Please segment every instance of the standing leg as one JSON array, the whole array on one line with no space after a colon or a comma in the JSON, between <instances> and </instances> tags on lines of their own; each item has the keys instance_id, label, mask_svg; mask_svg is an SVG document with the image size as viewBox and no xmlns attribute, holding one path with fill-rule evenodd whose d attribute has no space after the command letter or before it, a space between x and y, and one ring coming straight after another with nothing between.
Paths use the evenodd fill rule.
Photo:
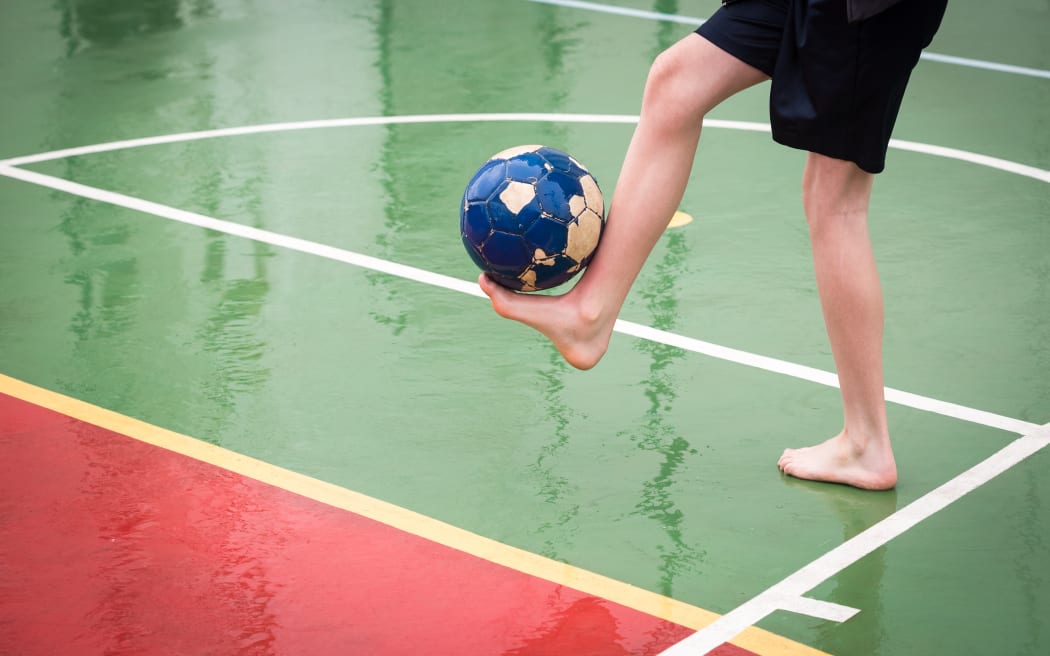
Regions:
<instances>
[{"instance_id":1,"label":"standing leg","mask_svg":"<svg viewBox=\"0 0 1050 656\"><path fill-rule=\"evenodd\" d=\"M630 288L682 198L697 150L704 114L736 92L768 79L766 75L723 51L699 35L691 34L661 54L654 63L647 79L640 119L625 157L601 245L579 282L570 292L560 296L532 296L513 293L482 275L478 281L499 315L525 323L546 335L570 364L583 370L595 366L606 351L615 321Z\"/></svg>"},{"instance_id":2,"label":"standing leg","mask_svg":"<svg viewBox=\"0 0 1050 656\"><path fill-rule=\"evenodd\" d=\"M839 377L844 411L844 428L838 435L823 443L809 448L785 450L778 464L782 471L794 477L840 483L866 489L889 489L896 485L897 472L888 432L884 396L882 360L883 306L882 294L867 227L868 206L874 177L851 162L809 153L803 180L803 204L809 226L816 278L827 330Z\"/></svg>"}]
</instances>

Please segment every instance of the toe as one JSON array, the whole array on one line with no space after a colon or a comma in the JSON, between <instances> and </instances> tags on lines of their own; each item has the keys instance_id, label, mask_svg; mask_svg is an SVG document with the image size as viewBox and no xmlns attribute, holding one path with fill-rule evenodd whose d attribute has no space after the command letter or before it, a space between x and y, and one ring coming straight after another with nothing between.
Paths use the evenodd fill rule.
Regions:
<instances>
[{"instance_id":1,"label":"toe","mask_svg":"<svg viewBox=\"0 0 1050 656\"><path fill-rule=\"evenodd\" d=\"M496 313L505 318L517 318L511 314L513 307L513 293L500 285L487 275L483 273L479 276L478 283L481 289L489 298Z\"/></svg>"}]
</instances>

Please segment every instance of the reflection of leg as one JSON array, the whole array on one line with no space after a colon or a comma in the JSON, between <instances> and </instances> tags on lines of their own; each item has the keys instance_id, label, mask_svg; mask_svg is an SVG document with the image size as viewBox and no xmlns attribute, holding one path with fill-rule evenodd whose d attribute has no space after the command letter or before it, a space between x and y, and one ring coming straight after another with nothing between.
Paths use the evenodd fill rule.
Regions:
<instances>
[{"instance_id":1,"label":"reflection of leg","mask_svg":"<svg viewBox=\"0 0 1050 656\"><path fill-rule=\"evenodd\" d=\"M842 483L868 489L888 489L896 485L897 473L889 437L885 409L882 366L883 303L880 285L867 227L867 215L873 177L852 163L810 153L803 181L803 202L810 230L816 277L827 329L839 377L844 408L844 429L840 434L817 446L785 451L778 464L785 473L801 478Z\"/></svg>"},{"instance_id":2,"label":"reflection of leg","mask_svg":"<svg viewBox=\"0 0 1050 656\"><path fill-rule=\"evenodd\" d=\"M569 293L558 297L517 295L482 277L480 283L500 315L523 322L547 336L571 365L585 370L595 365L607 349L615 319L636 276L681 200L697 150L703 116L726 97L766 79L765 75L694 34L686 37L660 55L651 68L646 85L641 115L623 164L600 248L578 284Z\"/></svg>"},{"instance_id":3,"label":"reflection of leg","mask_svg":"<svg viewBox=\"0 0 1050 656\"><path fill-rule=\"evenodd\" d=\"M883 591L887 568L886 556L887 547L882 546L833 577L834 587L824 589L821 598L831 602L858 608L862 611L849 620L848 627L829 621L816 630L820 638L810 642L830 654L870 654L883 652L876 647L885 636ZM827 520L830 510L841 525L843 542L847 542L897 511L898 493L895 489L873 494L844 487L822 488L785 478L785 492L813 494L820 503L811 510L812 515Z\"/></svg>"}]
</instances>

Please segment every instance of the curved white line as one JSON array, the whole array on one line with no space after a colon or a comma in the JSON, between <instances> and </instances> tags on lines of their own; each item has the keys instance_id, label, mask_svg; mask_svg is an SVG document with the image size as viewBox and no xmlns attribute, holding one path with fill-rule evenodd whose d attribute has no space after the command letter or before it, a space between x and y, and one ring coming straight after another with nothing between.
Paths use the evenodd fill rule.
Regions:
<instances>
[{"instance_id":1,"label":"curved white line","mask_svg":"<svg viewBox=\"0 0 1050 656\"><path fill-rule=\"evenodd\" d=\"M952 148L896 139L891 139L889 143L891 148L958 160L992 168L1050 183L1050 171L1004 159Z\"/></svg>"},{"instance_id":2,"label":"curved white line","mask_svg":"<svg viewBox=\"0 0 1050 656\"><path fill-rule=\"evenodd\" d=\"M298 238L272 232L179 209L19 168L0 165L0 175L172 220L350 264L427 284L485 298L477 284L433 272ZM716 358L837 388L839 379L834 373L714 344L620 319L615 322L616 332L706 355ZM1022 435L1034 428L1034 424L1020 420L886 387L886 401Z\"/></svg>"},{"instance_id":3,"label":"curved white line","mask_svg":"<svg viewBox=\"0 0 1050 656\"><path fill-rule=\"evenodd\" d=\"M663 653L682 654L699 648L708 651L779 608L798 610L818 606L841 615L842 608L835 610L818 601L802 599L802 595L843 568L1047 445L1049 428L888 388L886 400L1022 434L1032 431L986 461L925 496L731 612L711 626ZM170 135L101 144L0 161L1 175L175 220L293 249L476 296L484 296L475 284L431 272L308 241L216 219L17 168L13 165L143 146L225 136L293 130L351 126L460 121L552 121L606 123L635 123L636 116L555 114L456 114L446 115L353 118L248 126ZM831 373L710 344L624 321L617 321L616 331L836 387L838 379ZM906 141L892 141L892 147L966 161L1049 182L1047 171L974 153ZM713 120L704 121L707 127L769 132L768 124Z\"/></svg>"},{"instance_id":4,"label":"curved white line","mask_svg":"<svg viewBox=\"0 0 1050 656\"><path fill-rule=\"evenodd\" d=\"M605 13L645 19L679 23L700 26L707 19L676 14L640 10L577 0L530 0L538 3Z\"/></svg>"},{"instance_id":5,"label":"curved white line","mask_svg":"<svg viewBox=\"0 0 1050 656\"><path fill-rule=\"evenodd\" d=\"M618 15L644 19L687 24L698 27L707 21L703 18L673 14L639 10L579 0L531 0L532 2ZM1050 79L1050 71L1040 69L927 52L922 52L920 59L1000 72Z\"/></svg>"},{"instance_id":6,"label":"curved white line","mask_svg":"<svg viewBox=\"0 0 1050 656\"><path fill-rule=\"evenodd\" d=\"M164 135L77 147L0 160L1 166L17 166L64 158L139 147L183 142L213 138L302 130L384 125L469 122L531 122L609 124L637 124L638 115L537 113L480 113L476 114L454 114L360 117L265 124ZM1012 161L977 153L924 143L892 139L889 144L891 148L916 152L970 163L1028 177L1050 183L1050 171ZM768 123L751 122L704 118L703 125L707 128L767 132L771 129Z\"/></svg>"},{"instance_id":7,"label":"curved white line","mask_svg":"<svg viewBox=\"0 0 1050 656\"><path fill-rule=\"evenodd\" d=\"M1050 79L1050 71L1046 70L974 59L928 52L924 52L920 55L920 59L981 69L1041 78Z\"/></svg>"},{"instance_id":8,"label":"curved white line","mask_svg":"<svg viewBox=\"0 0 1050 656\"><path fill-rule=\"evenodd\" d=\"M347 127L394 125L401 124L473 122L510 122L514 121L600 123L636 123L639 117L627 115L559 114L555 113L479 113L473 114L412 115L398 116L357 117L274 123L207 130L125 140L71 148L0 160L0 165L13 166L124 149L213 138L290 131Z\"/></svg>"}]
</instances>

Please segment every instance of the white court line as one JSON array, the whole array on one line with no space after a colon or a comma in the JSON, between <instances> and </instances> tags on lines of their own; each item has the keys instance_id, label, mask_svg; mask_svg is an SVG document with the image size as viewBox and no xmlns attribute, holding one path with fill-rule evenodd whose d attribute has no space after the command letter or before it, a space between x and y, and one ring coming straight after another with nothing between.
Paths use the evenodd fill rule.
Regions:
<instances>
[{"instance_id":1,"label":"white court line","mask_svg":"<svg viewBox=\"0 0 1050 656\"><path fill-rule=\"evenodd\" d=\"M855 609L802 596L821 583L956 500L1050 444L1050 424L1042 427L906 393L902 401L920 400L936 413L943 405L954 408L953 416L1010 430L1031 426L1032 432L1018 439L986 460L871 527L664 652L661 656L680 656L705 654L777 610L788 610L830 620L844 621L856 613ZM192 225L323 257L484 298L477 284L317 243L222 220L16 168L0 166L0 174L34 184ZM830 373L706 343L623 321L617 321L617 331L730 360L751 366L831 385L835 376Z\"/></svg>"},{"instance_id":2,"label":"white court line","mask_svg":"<svg viewBox=\"0 0 1050 656\"><path fill-rule=\"evenodd\" d=\"M675 14L648 11L577 0L530 0L538 3L605 13L645 19L679 23L697 26L707 21L705 19Z\"/></svg>"},{"instance_id":3,"label":"white court line","mask_svg":"<svg viewBox=\"0 0 1050 656\"><path fill-rule=\"evenodd\" d=\"M923 52L919 58L926 60L1000 72L1050 79L1050 71L1032 68L973 59L927 52Z\"/></svg>"},{"instance_id":4,"label":"white court line","mask_svg":"<svg viewBox=\"0 0 1050 656\"><path fill-rule=\"evenodd\" d=\"M839 604L800 596L790 599L781 599L780 608L792 612L830 621L842 623L856 615L861 610Z\"/></svg>"},{"instance_id":5,"label":"white court line","mask_svg":"<svg viewBox=\"0 0 1050 656\"><path fill-rule=\"evenodd\" d=\"M358 117L290 122L244 126L156 136L76 147L0 160L0 166L19 166L70 157L148 146L177 143L213 138L263 134L278 132L346 127L439 123L515 122L575 123L596 124L634 124L639 120L636 115L535 113L481 113L469 114L412 115L381 117ZM889 148L909 151L971 163L1023 176L1050 183L1050 171L1012 161L973 152L918 142L890 139ZM770 132L770 125L766 123L704 118L703 123L704 128L725 129L760 132Z\"/></svg>"},{"instance_id":6,"label":"white court line","mask_svg":"<svg viewBox=\"0 0 1050 656\"><path fill-rule=\"evenodd\" d=\"M39 184L173 219L269 243L476 295L482 294L475 284L328 246L197 215L161 205L14 168L14 166L133 148L216 138L301 130L386 125L467 122L540 122L606 124L633 124L639 120L635 115L520 113L485 113L475 114L415 115L384 117L357 117L254 125L148 137L58 150L0 161L0 173L28 181L30 176ZM838 386L837 375L825 371L732 349L621 320L615 325L618 332L679 347L684 349L834 387ZM886 388L886 401L1020 434L1030 431L1035 424L894 389ZM1050 183L1050 171L980 154L928 144L891 139L890 147L963 161ZM770 132L770 124L705 118L703 127L763 132Z\"/></svg>"},{"instance_id":7,"label":"white court line","mask_svg":"<svg viewBox=\"0 0 1050 656\"><path fill-rule=\"evenodd\" d=\"M192 225L350 264L427 284L485 298L475 283L318 243L207 216L18 168L0 165L0 174L34 184ZM707 355L716 358L833 387L838 387L838 377L830 372L722 346L619 319L614 326L617 332ZM885 397L891 402L981 425L1021 434L1036 428L1035 424L988 412L888 388Z\"/></svg>"},{"instance_id":8,"label":"white court line","mask_svg":"<svg viewBox=\"0 0 1050 656\"><path fill-rule=\"evenodd\" d=\"M832 387L839 387L838 377L834 373L711 343L623 320L618 320L615 328L617 332L702 354L719 359L757 368ZM896 404L991 427L1018 434L1024 434L1038 428L1036 424L934 399L887 387L885 391L886 400Z\"/></svg>"},{"instance_id":9,"label":"white court line","mask_svg":"<svg viewBox=\"0 0 1050 656\"><path fill-rule=\"evenodd\" d=\"M513 114L469 114L350 118L248 126L145 138L67 149L0 161L0 174L26 181L196 225L364 267L477 296L484 296L476 284L312 242L215 219L11 167L15 164L24 164L128 148L209 138L305 129L354 126L441 122L532 121L544 122L636 123L637 116L517 113ZM617 331L752 366L836 387L838 378L831 373L707 343L624 321L617 321ZM1023 434L1036 425L892 389L886 389L887 401ZM964 161L1049 182L1050 172L1009 161L965 151L894 139L889 146ZM775 604L765 603L766 615L779 607L830 619L848 617L853 609L797 596L779 596ZM703 122L705 127L769 132L769 124L710 119Z\"/></svg>"},{"instance_id":10,"label":"white court line","mask_svg":"<svg viewBox=\"0 0 1050 656\"><path fill-rule=\"evenodd\" d=\"M301 252L464 293L485 298L477 284L322 244L227 221L217 219L144 200L21 169L0 165L0 175L94 200L142 212L215 231Z\"/></svg>"},{"instance_id":11,"label":"white court line","mask_svg":"<svg viewBox=\"0 0 1050 656\"><path fill-rule=\"evenodd\" d=\"M638 115L617 115L538 113L479 113L469 114L412 115L340 118L253 125L156 136L83 146L0 160L0 166L18 166L64 158L132 148L215 138L304 130L349 127L437 123L461 123L529 121L564 123L612 124L632 124L638 121ZM763 124L729 121L725 124L748 125L757 130Z\"/></svg>"},{"instance_id":12,"label":"white court line","mask_svg":"<svg viewBox=\"0 0 1050 656\"><path fill-rule=\"evenodd\" d=\"M579 0L529 0L538 3L638 18L688 24L697 27L707 21L703 18L639 10ZM943 63L1007 73L1050 79L1050 71L962 57L923 52L920 59Z\"/></svg>"},{"instance_id":13,"label":"white court line","mask_svg":"<svg viewBox=\"0 0 1050 656\"><path fill-rule=\"evenodd\" d=\"M872 526L721 617L703 629L662 652L659 656L698 656L706 654L777 610L796 610L806 607L810 601L802 596L809 591L944 508L1033 455L1050 444L1050 423L1012 442L988 458Z\"/></svg>"},{"instance_id":14,"label":"white court line","mask_svg":"<svg viewBox=\"0 0 1050 656\"><path fill-rule=\"evenodd\" d=\"M1050 170L1042 169L976 153L940 146L890 138L889 147L894 149L903 150L964 161L1028 177L1045 182L1050 183Z\"/></svg>"}]
</instances>

